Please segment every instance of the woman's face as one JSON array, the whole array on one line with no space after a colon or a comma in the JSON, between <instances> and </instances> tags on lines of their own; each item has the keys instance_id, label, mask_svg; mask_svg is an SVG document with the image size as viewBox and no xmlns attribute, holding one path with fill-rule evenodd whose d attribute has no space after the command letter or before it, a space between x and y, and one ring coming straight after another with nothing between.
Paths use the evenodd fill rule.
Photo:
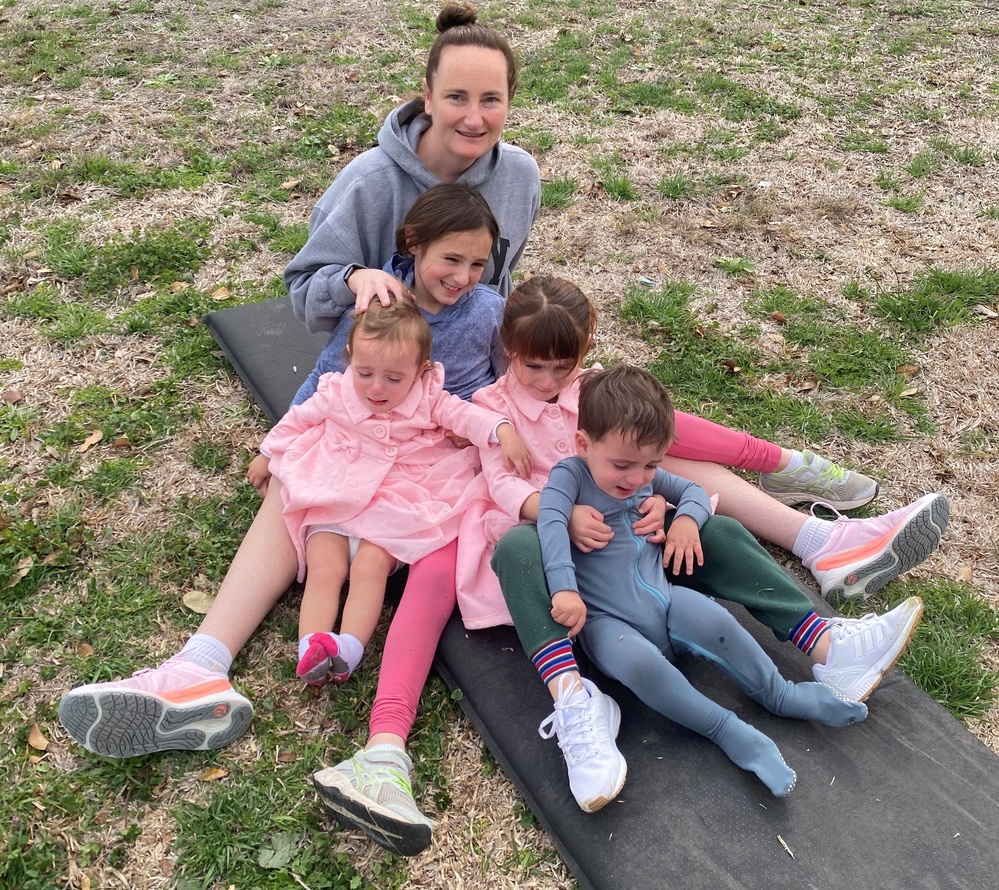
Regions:
<instances>
[{"instance_id":1,"label":"woman's face","mask_svg":"<svg viewBox=\"0 0 999 890\"><path fill-rule=\"evenodd\" d=\"M432 126L426 135L431 135L437 152L458 167L465 169L492 149L500 139L510 106L507 61L502 52L477 46L453 46L443 50L432 86L424 82L426 112L432 119Z\"/></svg>"}]
</instances>

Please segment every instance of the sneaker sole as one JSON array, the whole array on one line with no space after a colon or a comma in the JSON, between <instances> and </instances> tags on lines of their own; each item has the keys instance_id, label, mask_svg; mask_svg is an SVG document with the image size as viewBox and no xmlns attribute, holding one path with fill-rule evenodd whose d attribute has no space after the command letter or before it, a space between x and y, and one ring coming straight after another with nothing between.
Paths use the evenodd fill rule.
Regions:
<instances>
[{"instance_id":1,"label":"sneaker sole","mask_svg":"<svg viewBox=\"0 0 999 890\"><path fill-rule=\"evenodd\" d=\"M939 495L906 522L882 552L870 562L849 568L844 577L821 592L832 603L845 599L865 601L888 583L921 563L938 547L949 520L949 505L945 497Z\"/></svg>"},{"instance_id":2,"label":"sneaker sole","mask_svg":"<svg viewBox=\"0 0 999 890\"><path fill-rule=\"evenodd\" d=\"M839 511L850 510L863 506L873 501L879 495L879 489L877 485L872 494L851 500L839 500L826 495L820 496L810 492L798 491L777 491L766 488L761 480L759 484L760 489L770 497L787 506L794 506L802 504L821 504L830 506Z\"/></svg>"},{"instance_id":3,"label":"sneaker sole","mask_svg":"<svg viewBox=\"0 0 999 890\"><path fill-rule=\"evenodd\" d=\"M900 642L891 650L887 654L875 667L877 674L872 683L857 700L864 703L878 687L886 675L896 664L911 642L921 622L924 606L921 601L919 606L909 621L909 626L904 638L900 638Z\"/></svg>"},{"instance_id":4,"label":"sneaker sole","mask_svg":"<svg viewBox=\"0 0 999 890\"><path fill-rule=\"evenodd\" d=\"M179 706L157 695L129 690L111 690L92 693L67 693L60 702L58 717L64 728L78 743L91 752L108 757L125 758L171 750L208 750L227 746L245 733L252 720L253 709L250 701L231 689L208 698Z\"/></svg>"},{"instance_id":5,"label":"sneaker sole","mask_svg":"<svg viewBox=\"0 0 999 890\"><path fill-rule=\"evenodd\" d=\"M609 795L596 797L582 802L577 799L577 803L582 810L588 814L596 812L615 799L622 790L627 778L627 764L625 759L618 751L619 767L614 789ZM619 732L621 717L620 709L615 700L603 693L605 700L608 704L608 723L612 732L612 738L616 739Z\"/></svg>"},{"instance_id":6,"label":"sneaker sole","mask_svg":"<svg viewBox=\"0 0 999 890\"><path fill-rule=\"evenodd\" d=\"M356 792L348 777L334 770L329 784L323 784L313 777L314 784L325 810L342 825L360 830L378 844L391 852L405 856L416 856L430 845L433 830L430 825L405 821L392 811L368 799L357 799Z\"/></svg>"}]
</instances>

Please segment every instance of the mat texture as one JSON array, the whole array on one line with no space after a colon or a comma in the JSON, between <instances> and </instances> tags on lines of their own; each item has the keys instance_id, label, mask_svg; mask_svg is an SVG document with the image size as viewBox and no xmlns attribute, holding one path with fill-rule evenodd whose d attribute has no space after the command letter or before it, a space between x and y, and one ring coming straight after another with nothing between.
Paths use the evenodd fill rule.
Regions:
<instances>
[{"instance_id":1,"label":"mat texture","mask_svg":"<svg viewBox=\"0 0 999 890\"><path fill-rule=\"evenodd\" d=\"M989 890L999 887L999 759L935 702L895 670L869 700L870 717L862 724L837 730L774 717L748 699L717 668L693 658L682 663L697 687L772 737L799 778L789 798L776 800L755 777L733 766L715 745L651 712L620 686L590 673L621 705L623 714L619 745L629 765L628 781L620 797L595 815L582 814L570 796L559 749L537 735L537 726L551 711L551 702L510 628L466 632L455 614L440 643L436 668L451 688L462 690L461 706L556 845L582 889L619 890L626 888L816 888L820 890L950 888ZM274 300L213 312L205 321L268 418L276 421L313 365L326 335L308 335L294 317L288 300ZM806 658L733 608L788 678L809 679ZM820 613L833 614L825 602L813 596Z\"/></svg>"}]
</instances>

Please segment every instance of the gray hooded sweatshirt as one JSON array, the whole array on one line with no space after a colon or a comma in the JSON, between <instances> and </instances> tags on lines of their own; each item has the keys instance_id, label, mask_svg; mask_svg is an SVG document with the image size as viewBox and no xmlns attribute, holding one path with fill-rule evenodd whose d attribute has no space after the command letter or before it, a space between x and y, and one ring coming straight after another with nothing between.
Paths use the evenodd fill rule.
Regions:
<instances>
[{"instance_id":1,"label":"gray hooded sweatshirt","mask_svg":"<svg viewBox=\"0 0 999 890\"><path fill-rule=\"evenodd\" d=\"M396 232L419 195L439 182L415 154L420 135L430 126L430 119L423 111L423 99L416 99L390 112L380 131L378 146L351 160L320 199L311 216L308 242L287 266L283 277L297 315L311 331L332 330L338 318L354 305L355 298L344 281L356 267L381 269L396 251ZM481 281L507 297L511 287L511 272L522 254L540 207L540 174L536 163L526 151L501 142L474 163L456 182L476 188L487 201L498 222L501 232Z\"/></svg>"}]
</instances>

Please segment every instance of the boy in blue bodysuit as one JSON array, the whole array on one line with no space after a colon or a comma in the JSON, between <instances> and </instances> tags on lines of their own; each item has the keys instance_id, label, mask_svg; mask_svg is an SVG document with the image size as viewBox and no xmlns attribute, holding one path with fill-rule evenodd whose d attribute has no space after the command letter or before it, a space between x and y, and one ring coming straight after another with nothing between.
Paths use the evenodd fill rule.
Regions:
<instances>
[{"instance_id":1,"label":"boy in blue bodysuit","mask_svg":"<svg viewBox=\"0 0 999 890\"><path fill-rule=\"evenodd\" d=\"M586 620L579 637L597 668L631 688L642 701L667 717L715 741L735 764L758 775L776 797L786 796L797 779L772 740L693 688L672 662L678 653L705 656L725 669L749 696L773 713L841 727L866 718L866 705L841 699L832 688L820 683L793 683L784 679L759 645L725 608L696 592L667 581L664 565L672 563L676 575L704 562L698 532L711 513L708 498L701 486L671 475L657 466L674 435L673 409L665 388L648 372L627 366L586 375L580 388L577 455L555 465L540 498L538 529L554 620L569 627ZM576 504L591 506L615 532L606 548L584 553L570 545L567 523ZM654 493L663 495L676 509L663 548L635 535L632 528L637 506Z\"/></svg>"}]
</instances>

